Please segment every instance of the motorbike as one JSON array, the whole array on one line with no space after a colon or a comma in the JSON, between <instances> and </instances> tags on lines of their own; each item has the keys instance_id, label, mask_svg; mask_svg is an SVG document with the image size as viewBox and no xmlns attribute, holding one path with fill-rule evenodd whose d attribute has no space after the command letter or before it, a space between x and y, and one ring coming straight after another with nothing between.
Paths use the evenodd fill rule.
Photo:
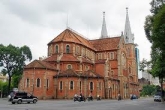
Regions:
<instances>
[{"instance_id":1,"label":"motorbike","mask_svg":"<svg viewBox=\"0 0 165 110\"><path fill-rule=\"evenodd\" d=\"M118 101L121 100L121 96L118 96Z\"/></svg>"},{"instance_id":2,"label":"motorbike","mask_svg":"<svg viewBox=\"0 0 165 110\"><path fill-rule=\"evenodd\" d=\"M88 102L89 101L93 101L93 97L91 96L89 97L87 97Z\"/></svg>"},{"instance_id":3,"label":"motorbike","mask_svg":"<svg viewBox=\"0 0 165 110\"><path fill-rule=\"evenodd\" d=\"M99 96L97 96L97 101L101 100L101 97Z\"/></svg>"},{"instance_id":4,"label":"motorbike","mask_svg":"<svg viewBox=\"0 0 165 110\"><path fill-rule=\"evenodd\" d=\"M78 101L80 102L83 101L85 102L86 101L84 96L78 96L73 98L75 103L75 101Z\"/></svg>"}]
</instances>

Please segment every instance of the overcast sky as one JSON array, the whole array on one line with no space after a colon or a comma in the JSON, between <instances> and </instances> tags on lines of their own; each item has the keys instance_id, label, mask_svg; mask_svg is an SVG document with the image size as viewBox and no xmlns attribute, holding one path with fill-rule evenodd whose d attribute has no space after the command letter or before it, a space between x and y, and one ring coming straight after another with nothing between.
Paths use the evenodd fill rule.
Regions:
<instances>
[{"instance_id":1,"label":"overcast sky","mask_svg":"<svg viewBox=\"0 0 165 110\"><path fill-rule=\"evenodd\" d=\"M121 35L121 32L124 31L125 22L126 14L126 7L128 7L128 10L132 33L134 33L135 41L139 46L138 47L140 51L140 60L144 59L150 59L150 44L145 36L143 25L144 26L145 17L150 14L150 4L151 0L0 0L0 43L7 45L12 44L19 47L25 45L29 46L32 52L33 59L37 59L43 56L47 56L47 45L50 41L64 30L68 26L82 35L89 39L96 39L100 37L103 14L103 11L105 11L105 15L108 34L111 37Z\"/></svg>"}]
</instances>

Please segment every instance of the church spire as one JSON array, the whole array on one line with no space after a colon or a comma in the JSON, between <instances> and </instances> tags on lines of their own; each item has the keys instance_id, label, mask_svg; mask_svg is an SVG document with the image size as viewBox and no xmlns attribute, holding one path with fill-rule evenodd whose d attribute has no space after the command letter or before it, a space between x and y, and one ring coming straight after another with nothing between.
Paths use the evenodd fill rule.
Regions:
<instances>
[{"instance_id":1,"label":"church spire","mask_svg":"<svg viewBox=\"0 0 165 110\"><path fill-rule=\"evenodd\" d=\"M126 8L126 19L125 24L124 37L126 43L134 43L134 36L131 31L130 23L128 13L128 8Z\"/></svg>"},{"instance_id":2,"label":"church spire","mask_svg":"<svg viewBox=\"0 0 165 110\"><path fill-rule=\"evenodd\" d=\"M103 12L103 21L101 33L101 38L107 38L108 37L107 32L105 19L105 12Z\"/></svg>"}]
</instances>

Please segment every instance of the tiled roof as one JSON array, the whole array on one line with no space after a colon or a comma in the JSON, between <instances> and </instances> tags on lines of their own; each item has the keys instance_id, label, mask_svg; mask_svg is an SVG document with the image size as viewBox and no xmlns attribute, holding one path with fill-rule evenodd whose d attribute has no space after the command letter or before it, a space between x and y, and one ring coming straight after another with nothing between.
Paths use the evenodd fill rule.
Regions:
<instances>
[{"instance_id":1,"label":"tiled roof","mask_svg":"<svg viewBox=\"0 0 165 110\"><path fill-rule=\"evenodd\" d=\"M88 77L101 78L104 77L100 75L91 70L87 70L89 71L84 72L83 76L84 74L84 76L90 78Z\"/></svg>"},{"instance_id":2,"label":"tiled roof","mask_svg":"<svg viewBox=\"0 0 165 110\"><path fill-rule=\"evenodd\" d=\"M66 71L61 72L57 75L54 76L57 77L72 77L70 76L75 77L79 76L75 71L71 69L67 69Z\"/></svg>"},{"instance_id":3,"label":"tiled roof","mask_svg":"<svg viewBox=\"0 0 165 110\"><path fill-rule=\"evenodd\" d=\"M93 63L90 59L84 58L82 58L82 62L84 63L88 63L93 64Z\"/></svg>"},{"instance_id":4,"label":"tiled roof","mask_svg":"<svg viewBox=\"0 0 165 110\"><path fill-rule=\"evenodd\" d=\"M57 75L53 76L56 77L78 77L89 78L93 77L91 78L102 78L104 77L96 73L91 70L85 71L87 72L81 73L75 72L75 71L71 69L67 69L67 70L62 72Z\"/></svg>"},{"instance_id":5,"label":"tiled roof","mask_svg":"<svg viewBox=\"0 0 165 110\"><path fill-rule=\"evenodd\" d=\"M102 39L90 40L91 43L97 51L101 51L110 50L117 49L119 44L120 40L121 37L114 37L110 38L106 38Z\"/></svg>"},{"instance_id":6,"label":"tiled roof","mask_svg":"<svg viewBox=\"0 0 165 110\"><path fill-rule=\"evenodd\" d=\"M98 60L94 63L105 63L106 61L106 59L101 59L99 60Z\"/></svg>"},{"instance_id":7,"label":"tiled roof","mask_svg":"<svg viewBox=\"0 0 165 110\"><path fill-rule=\"evenodd\" d=\"M80 61L72 54L63 54L62 59L61 57L60 61ZM56 56L55 54L45 59L43 60L45 61L49 61L47 62L53 61L57 61L57 54Z\"/></svg>"},{"instance_id":8,"label":"tiled roof","mask_svg":"<svg viewBox=\"0 0 165 110\"><path fill-rule=\"evenodd\" d=\"M35 60L24 67L26 68L24 69L33 68L40 68L47 69L45 68L50 69L56 70L54 69L56 69L55 66L51 65L51 64L44 61L36 60Z\"/></svg>"},{"instance_id":9,"label":"tiled roof","mask_svg":"<svg viewBox=\"0 0 165 110\"><path fill-rule=\"evenodd\" d=\"M74 56L72 55L74 54L63 54L63 55L60 61L80 61Z\"/></svg>"},{"instance_id":10,"label":"tiled roof","mask_svg":"<svg viewBox=\"0 0 165 110\"><path fill-rule=\"evenodd\" d=\"M44 59L44 61L57 61L57 54L54 54L54 55L47 57L49 58Z\"/></svg>"},{"instance_id":11,"label":"tiled roof","mask_svg":"<svg viewBox=\"0 0 165 110\"><path fill-rule=\"evenodd\" d=\"M89 40L88 40L84 38L80 35L78 34L74 31L70 29L67 29L65 30L51 41L52 42L47 43L50 44L56 42L63 41L72 42L84 45L88 47L88 48L95 49L92 47L94 46L90 44Z\"/></svg>"}]
</instances>

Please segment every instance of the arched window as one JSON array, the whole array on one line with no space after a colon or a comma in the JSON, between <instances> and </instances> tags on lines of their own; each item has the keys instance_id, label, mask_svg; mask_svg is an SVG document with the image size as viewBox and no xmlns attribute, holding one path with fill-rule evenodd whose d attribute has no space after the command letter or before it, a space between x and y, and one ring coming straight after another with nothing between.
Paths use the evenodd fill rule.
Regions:
<instances>
[{"instance_id":1,"label":"arched window","mask_svg":"<svg viewBox=\"0 0 165 110\"><path fill-rule=\"evenodd\" d=\"M37 87L40 87L40 82L41 84L39 77L37 80Z\"/></svg>"},{"instance_id":2,"label":"arched window","mask_svg":"<svg viewBox=\"0 0 165 110\"><path fill-rule=\"evenodd\" d=\"M83 47L82 49L82 56L86 55L85 54L85 51Z\"/></svg>"},{"instance_id":3,"label":"arched window","mask_svg":"<svg viewBox=\"0 0 165 110\"><path fill-rule=\"evenodd\" d=\"M80 82L80 92L81 90L81 80Z\"/></svg>"},{"instance_id":4,"label":"arched window","mask_svg":"<svg viewBox=\"0 0 165 110\"><path fill-rule=\"evenodd\" d=\"M73 90L74 82L72 81L70 81L70 89Z\"/></svg>"},{"instance_id":5,"label":"arched window","mask_svg":"<svg viewBox=\"0 0 165 110\"><path fill-rule=\"evenodd\" d=\"M93 82L90 82L90 90L93 90Z\"/></svg>"},{"instance_id":6,"label":"arched window","mask_svg":"<svg viewBox=\"0 0 165 110\"><path fill-rule=\"evenodd\" d=\"M60 82L59 86L60 84L59 89L62 90L63 86L63 82L61 80Z\"/></svg>"},{"instance_id":7,"label":"arched window","mask_svg":"<svg viewBox=\"0 0 165 110\"><path fill-rule=\"evenodd\" d=\"M72 65L70 64L68 64L67 67L67 69L72 69Z\"/></svg>"},{"instance_id":8,"label":"arched window","mask_svg":"<svg viewBox=\"0 0 165 110\"><path fill-rule=\"evenodd\" d=\"M114 59L114 52L111 52L110 54L110 58L111 60Z\"/></svg>"},{"instance_id":9,"label":"arched window","mask_svg":"<svg viewBox=\"0 0 165 110\"><path fill-rule=\"evenodd\" d=\"M46 80L46 86L48 90L49 87L49 79Z\"/></svg>"},{"instance_id":10,"label":"arched window","mask_svg":"<svg viewBox=\"0 0 165 110\"><path fill-rule=\"evenodd\" d=\"M29 87L29 78L27 78L26 83L26 87Z\"/></svg>"},{"instance_id":11,"label":"arched window","mask_svg":"<svg viewBox=\"0 0 165 110\"><path fill-rule=\"evenodd\" d=\"M70 48L68 44L66 47L66 53L70 53Z\"/></svg>"},{"instance_id":12,"label":"arched window","mask_svg":"<svg viewBox=\"0 0 165 110\"><path fill-rule=\"evenodd\" d=\"M102 87L100 86L102 85L100 81L99 84L99 89L100 91Z\"/></svg>"},{"instance_id":13,"label":"arched window","mask_svg":"<svg viewBox=\"0 0 165 110\"><path fill-rule=\"evenodd\" d=\"M55 47L55 53L59 53L59 48L57 44Z\"/></svg>"},{"instance_id":14,"label":"arched window","mask_svg":"<svg viewBox=\"0 0 165 110\"><path fill-rule=\"evenodd\" d=\"M129 67L129 73L131 73L131 67Z\"/></svg>"}]
</instances>

